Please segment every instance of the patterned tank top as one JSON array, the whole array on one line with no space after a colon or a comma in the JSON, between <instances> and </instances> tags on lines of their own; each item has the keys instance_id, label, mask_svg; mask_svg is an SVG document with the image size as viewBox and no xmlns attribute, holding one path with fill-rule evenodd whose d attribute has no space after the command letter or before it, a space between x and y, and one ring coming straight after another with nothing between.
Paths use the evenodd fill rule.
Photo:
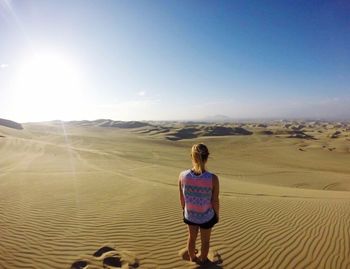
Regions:
<instances>
[{"instance_id":1,"label":"patterned tank top","mask_svg":"<svg viewBox=\"0 0 350 269\"><path fill-rule=\"evenodd\" d=\"M206 171L200 175L195 175L193 171L189 169L181 173L180 177L182 188L183 195L185 200L184 217L191 222L198 224L201 224L207 222L213 218L215 214L211 204L213 186L212 188L212 174Z\"/></svg>"}]
</instances>

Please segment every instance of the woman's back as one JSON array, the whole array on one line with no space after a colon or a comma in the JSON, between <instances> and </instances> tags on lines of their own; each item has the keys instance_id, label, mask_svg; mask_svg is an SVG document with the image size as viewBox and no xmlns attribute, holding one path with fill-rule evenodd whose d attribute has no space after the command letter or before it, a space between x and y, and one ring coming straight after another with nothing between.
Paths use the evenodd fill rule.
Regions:
<instances>
[{"instance_id":1,"label":"woman's back","mask_svg":"<svg viewBox=\"0 0 350 269\"><path fill-rule=\"evenodd\" d=\"M189 169L182 172L180 176L181 183L183 195L185 200L184 217L191 222L200 224L208 221L214 217L215 213L212 206L213 178L213 174L205 170L201 175L197 175L190 169Z\"/></svg>"}]
</instances>

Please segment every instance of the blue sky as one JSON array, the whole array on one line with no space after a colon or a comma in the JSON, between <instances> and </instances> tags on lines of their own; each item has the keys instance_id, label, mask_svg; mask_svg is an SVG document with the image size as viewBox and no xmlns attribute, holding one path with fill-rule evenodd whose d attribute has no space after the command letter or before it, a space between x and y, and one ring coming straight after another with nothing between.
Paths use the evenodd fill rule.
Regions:
<instances>
[{"instance_id":1,"label":"blue sky","mask_svg":"<svg viewBox=\"0 0 350 269\"><path fill-rule=\"evenodd\" d=\"M286 118L290 117L327 118L350 118L350 1L129 1L20 1L0 0L0 117L21 121L35 121L57 119L65 120L107 118L118 120L174 120L199 119L219 114L235 118Z\"/></svg>"}]
</instances>

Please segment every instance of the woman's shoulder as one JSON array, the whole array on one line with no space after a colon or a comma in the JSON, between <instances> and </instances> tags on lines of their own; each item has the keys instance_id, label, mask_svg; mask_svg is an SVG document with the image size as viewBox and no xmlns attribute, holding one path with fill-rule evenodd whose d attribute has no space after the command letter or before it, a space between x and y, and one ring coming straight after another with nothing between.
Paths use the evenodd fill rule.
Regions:
<instances>
[{"instance_id":1,"label":"woman's shoulder","mask_svg":"<svg viewBox=\"0 0 350 269\"><path fill-rule=\"evenodd\" d=\"M180 177L185 177L187 175L191 173L191 169L189 169L181 171L179 177L182 178Z\"/></svg>"},{"instance_id":2,"label":"woman's shoulder","mask_svg":"<svg viewBox=\"0 0 350 269\"><path fill-rule=\"evenodd\" d=\"M213 180L218 180L218 176L215 174L211 172L207 172L210 173L211 176Z\"/></svg>"}]
</instances>

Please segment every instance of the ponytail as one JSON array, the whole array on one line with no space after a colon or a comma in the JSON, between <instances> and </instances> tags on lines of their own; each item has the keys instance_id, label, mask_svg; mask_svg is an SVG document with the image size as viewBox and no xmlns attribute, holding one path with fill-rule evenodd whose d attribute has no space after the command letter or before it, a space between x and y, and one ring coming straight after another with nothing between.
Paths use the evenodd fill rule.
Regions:
<instances>
[{"instance_id":1,"label":"ponytail","mask_svg":"<svg viewBox=\"0 0 350 269\"><path fill-rule=\"evenodd\" d=\"M193 165L193 169L195 173L200 174L204 172L205 170L205 165L208 158L209 154L208 148L203 144L196 144L192 146L192 148L191 153Z\"/></svg>"}]
</instances>

